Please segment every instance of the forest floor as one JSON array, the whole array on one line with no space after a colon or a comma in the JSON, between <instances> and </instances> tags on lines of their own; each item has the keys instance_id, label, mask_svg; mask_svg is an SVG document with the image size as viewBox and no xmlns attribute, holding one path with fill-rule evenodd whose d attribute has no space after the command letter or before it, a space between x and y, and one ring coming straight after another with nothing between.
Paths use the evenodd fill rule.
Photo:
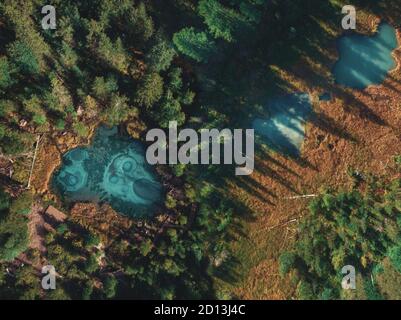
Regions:
<instances>
[{"instance_id":1,"label":"forest floor","mask_svg":"<svg viewBox=\"0 0 401 320\"><path fill-rule=\"evenodd\" d=\"M237 297L243 299L284 299L295 298L295 286L289 279L280 277L278 269L278 258L283 251L290 248L296 239L298 222L308 211L309 198L290 198L298 195L317 194L329 188L337 190L351 187L350 170L362 173L388 177L394 174L394 157L401 154L401 49L395 52L398 68L392 71L383 84L369 87L362 91L346 89L330 81L330 70L338 56L335 41L331 46L318 48L320 55L312 57L305 54L294 67L283 69L275 66L277 72L284 81L290 84L293 91L309 92L313 97L315 115L307 126L301 159L291 159L274 152L262 152L255 160L255 170L252 176L234 179L230 182L232 196L238 199L250 209L254 216L243 223L243 233L233 243L232 247L237 263L231 268L235 279L227 282L217 280L216 285L219 290L228 291ZM367 33L373 31L377 26L379 19L373 15L365 14L362 19L362 30ZM334 98L330 101L318 101L317 97L324 92L330 92ZM398 35L401 44L401 33L398 28Z\"/></svg>"}]
</instances>

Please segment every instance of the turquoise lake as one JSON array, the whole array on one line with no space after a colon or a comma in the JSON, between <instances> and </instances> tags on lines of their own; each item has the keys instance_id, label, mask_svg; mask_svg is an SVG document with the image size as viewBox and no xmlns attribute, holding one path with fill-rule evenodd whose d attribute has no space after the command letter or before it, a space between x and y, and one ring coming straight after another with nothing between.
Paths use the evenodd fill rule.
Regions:
<instances>
[{"instance_id":1,"label":"turquoise lake","mask_svg":"<svg viewBox=\"0 0 401 320\"><path fill-rule=\"evenodd\" d=\"M285 154L292 156L299 156L302 144L305 137L305 125L312 112L312 106L310 98L307 93L297 93L269 100L266 105L267 116L264 118L256 118L253 122L253 127L257 135L261 136L264 142L273 149Z\"/></svg>"},{"instance_id":2,"label":"turquoise lake","mask_svg":"<svg viewBox=\"0 0 401 320\"><path fill-rule=\"evenodd\" d=\"M66 203L77 202L93 202L97 203L104 202L108 203L118 212L130 217L141 218L151 217L157 205L162 201L162 187L155 174L152 167L147 164L145 157L145 150L141 143L128 136L119 134L116 127L110 128L100 125L95 134L91 145L73 149L64 154L62 164L58 171L53 175L53 185Z\"/></svg>"},{"instance_id":3,"label":"turquoise lake","mask_svg":"<svg viewBox=\"0 0 401 320\"><path fill-rule=\"evenodd\" d=\"M396 63L392 53L398 47L396 31L391 25L384 23L379 26L378 31L374 36L355 35L348 35L341 37L338 41L338 47L340 58L334 67L333 72L336 82L348 87L358 89L363 89L370 85L379 84L383 82L389 71L396 67Z\"/></svg>"}]
</instances>

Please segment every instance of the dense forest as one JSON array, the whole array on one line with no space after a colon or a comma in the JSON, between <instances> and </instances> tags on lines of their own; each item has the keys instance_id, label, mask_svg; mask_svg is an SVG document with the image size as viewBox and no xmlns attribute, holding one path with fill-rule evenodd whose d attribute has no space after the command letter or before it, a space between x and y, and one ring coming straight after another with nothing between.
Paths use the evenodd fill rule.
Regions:
<instances>
[{"instance_id":1,"label":"dense forest","mask_svg":"<svg viewBox=\"0 0 401 320\"><path fill-rule=\"evenodd\" d=\"M401 299L401 293L399 285L401 278L401 205L400 199L401 180L398 178L388 182L384 182L374 177L353 177L356 181L353 190L336 193L328 191L310 203L309 207L310 213L299 226L299 237L293 251L283 253L280 258L280 272L284 275L290 273L293 279L297 284L297 294L300 299L374 299ZM341 272L342 268L348 265L354 266L356 273L356 290L341 290L339 284L344 276Z\"/></svg>"},{"instance_id":2,"label":"dense forest","mask_svg":"<svg viewBox=\"0 0 401 320\"><path fill-rule=\"evenodd\" d=\"M248 89L256 84L278 91L281 84L264 72L270 64L293 62L300 52L282 49L305 41L299 35L311 33L316 25L303 19L312 13L321 18L340 16L339 6L315 0L199 0L58 0L50 1L57 11L57 28L41 29L41 8L49 2L40 0L5 0L0 3L0 160L12 164L13 176L9 176L10 164L0 171L0 299L31 299L169 299L236 298L233 294L215 288L214 279L229 271L221 268L222 261L231 259L230 242L239 230L238 222L247 210L241 203L224 192L226 177L232 172L223 166L168 166L157 169L168 190L160 217L170 217L160 228L160 221L133 222L111 237L84 220L70 216L45 236L46 255L29 247L28 214L37 203L58 205L67 215L71 209L42 198L32 189L26 188L32 152L38 135L55 140L68 131L83 141L89 138L92 128L102 123L123 128L130 122L142 128L139 136L143 141L146 128L168 128L169 121L177 121L180 127L207 128L243 127L251 115L260 111L256 95ZM300 228L300 239L295 249L282 255L281 270L283 274L290 272L298 284L298 298L343 298L335 284L338 266L349 263L358 267L365 282L368 297L399 297L398 288L371 286L368 275L374 273L385 284L400 278L401 265L400 181L382 185L377 182L362 192L357 190L336 194L326 193L310 204L310 213ZM46 291L41 288L39 263L45 260L57 270L57 290ZM15 267L18 260L24 262L24 267ZM105 267L98 262L106 259Z\"/></svg>"},{"instance_id":3,"label":"dense forest","mask_svg":"<svg viewBox=\"0 0 401 320\"><path fill-rule=\"evenodd\" d=\"M42 30L40 9L45 3L41 1L5 1L0 6L2 44L1 49L1 123L0 132L2 156L13 160L31 151L38 133L56 136L70 130L80 137L88 137L88 127L94 123L119 124L130 119L140 119L149 127L167 127L168 121L175 120L181 125L189 121L192 113L197 116L208 115L216 118L208 120L211 126L223 125L224 116L205 107L195 110L195 80L192 68L180 53L199 61L207 61L208 56L219 49L213 38L231 43L240 37L240 28L258 23L266 1L241 1L235 4L236 10L223 6L217 1L203 1L197 6L195 1L118 1L103 0L86 2L72 1L52 1L57 10L57 30ZM96 248L102 236L78 221L68 220L46 236L47 261L55 266L60 278L57 290L48 292L41 290L35 263L39 253L28 249L27 214L35 196L29 191L22 193L19 188L26 181L9 181L4 175L5 185L2 189L1 250L2 272L0 296L4 298L48 298L52 299L69 298L79 299L124 297L137 298L195 298L216 297L212 284L212 261L224 252L229 235L225 232L233 214L232 200L225 199L209 180L215 173L188 171L181 165L166 169L185 182L177 197L167 195L165 210L175 219L164 233L156 237L150 232L139 235L133 226L122 236L116 238L106 247L107 268L100 270ZM11 274L9 270L15 257L25 251L25 260L33 262ZM195 31L194 27L183 27L178 21L194 20L200 26L205 19L204 30ZM171 14L177 15L181 18L172 20ZM197 218L192 218L195 209Z\"/></svg>"}]
</instances>

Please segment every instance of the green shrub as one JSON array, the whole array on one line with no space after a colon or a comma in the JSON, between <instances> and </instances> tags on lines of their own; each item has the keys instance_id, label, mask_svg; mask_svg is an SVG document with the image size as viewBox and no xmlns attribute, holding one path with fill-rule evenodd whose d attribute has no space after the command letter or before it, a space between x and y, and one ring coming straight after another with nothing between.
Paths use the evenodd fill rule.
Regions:
<instances>
[{"instance_id":1,"label":"green shrub","mask_svg":"<svg viewBox=\"0 0 401 320\"><path fill-rule=\"evenodd\" d=\"M33 196L31 192L27 191L27 192L22 193L19 197L14 200L13 201L10 207L10 212L12 213L24 215L28 215L30 213L32 206L33 200Z\"/></svg>"},{"instance_id":2,"label":"green shrub","mask_svg":"<svg viewBox=\"0 0 401 320\"><path fill-rule=\"evenodd\" d=\"M296 256L294 253L290 252L285 252L280 256L279 261L279 271L282 276L286 275L291 269L295 267L296 257Z\"/></svg>"},{"instance_id":3,"label":"green shrub","mask_svg":"<svg viewBox=\"0 0 401 320\"><path fill-rule=\"evenodd\" d=\"M394 247L389 250L389 257L392 264L397 271L401 273L401 244L399 245Z\"/></svg>"},{"instance_id":4,"label":"green shrub","mask_svg":"<svg viewBox=\"0 0 401 320\"><path fill-rule=\"evenodd\" d=\"M113 298L116 294L116 293L118 282L115 276L110 276L108 277L107 277L103 285L103 289L107 298L109 299Z\"/></svg>"},{"instance_id":5,"label":"green shrub","mask_svg":"<svg viewBox=\"0 0 401 320\"><path fill-rule=\"evenodd\" d=\"M84 123L80 122L76 122L75 124L74 122L73 128L76 134L79 136L84 138L88 136L89 135L89 131L87 127Z\"/></svg>"}]
</instances>

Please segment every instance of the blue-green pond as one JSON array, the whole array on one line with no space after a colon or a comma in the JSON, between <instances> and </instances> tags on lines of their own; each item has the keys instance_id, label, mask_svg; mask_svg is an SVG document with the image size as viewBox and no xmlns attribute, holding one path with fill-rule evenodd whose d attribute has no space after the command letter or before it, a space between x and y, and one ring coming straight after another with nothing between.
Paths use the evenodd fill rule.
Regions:
<instances>
[{"instance_id":1,"label":"blue-green pond","mask_svg":"<svg viewBox=\"0 0 401 320\"><path fill-rule=\"evenodd\" d=\"M292 156L299 156L302 144L305 137L305 125L312 112L312 106L310 98L307 93L296 93L275 98L269 100L266 105L266 117L253 119L253 127L257 135L261 136L263 141L270 147L282 153Z\"/></svg>"},{"instance_id":2,"label":"blue-green pond","mask_svg":"<svg viewBox=\"0 0 401 320\"><path fill-rule=\"evenodd\" d=\"M363 89L370 85L379 84L383 82L389 71L395 68L396 63L392 53L398 46L396 31L392 26L386 23L382 23L379 27L377 33L372 36L367 36L354 34L344 36L338 39L338 48L340 57L334 67L333 72L336 82L347 87L358 89Z\"/></svg>"},{"instance_id":3,"label":"blue-green pond","mask_svg":"<svg viewBox=\"0 0 401 320\"><path fill-rule=\"evenodd\" d=\"M61 167L55 172L52 180L53 186L65 202L83 202L108 203L118 212L130 217L141 218L151 217L162 198L162 187L155 174L152 167L147 164L145 157L145 150L141 143L126 135L119 134L116 127L110 128L101 125L96 131L91 145L73 149L64 154Z\"/></svg>"}]
</instances>

